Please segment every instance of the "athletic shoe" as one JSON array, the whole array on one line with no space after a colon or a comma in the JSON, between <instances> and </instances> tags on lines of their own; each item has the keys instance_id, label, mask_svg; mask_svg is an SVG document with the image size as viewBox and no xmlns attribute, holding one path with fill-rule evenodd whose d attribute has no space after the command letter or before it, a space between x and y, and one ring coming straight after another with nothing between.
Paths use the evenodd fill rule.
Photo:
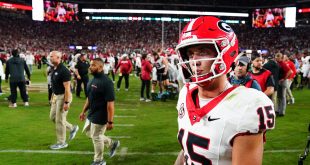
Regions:
<instances>
[{"instance_id":1,"label":"athletic shoe","mask_svg":"<svg viewBox=\"0 0 310 165\"><path fill-rule=\"evenodd\" d=\"M56 143L58 144L51 145L50 148L51 149L55 150L62 149L68 147L68 144L66 143Z\"/></svg>"},{"instance_id":2,"label":"athletic shoe","mask_svg":"<svg viewBox=\"0 0 310 165\"><path fill-rule=\"evenodd\" d=\"M295 99L293 97L291 100L292 105L293 104L295 103Z\"/></svg>"},{"instance_id":3,"label":"athletic shoe","mask_svg":"<svg viewBox=\"0 0 310 165\"><path fill-rule=\"evenodd\" d=\"M70 130L70 133L69 140L73 140L75 138L77 131L78 133L79 128L78 124L77 126L76 124L71 132Z\"/></svg>"},{"instance_id":4,"label":"athletic shoe","mask_svg":"<svg viewBox=\"0 0 310 165\"><path fill-rule=\"evenodd\" d=\"M151 100L150 99L146 99L145 102L151 102Z\"/></svg>"},{"instance_id":5,"label":"athletic shoe","mask_svg":"<svg viewBox=\"0 0 310 165\"><path fill-rule=\"evenodd\" d=\"M97 162L94 161L90 164L92 165L106 165L106 163L103 159L102 161L95 161Z\"/></svg>"},{"instance_id":6,"label":"athletic shoe","mask_svg":"<svg viewBox=\"0 0 310 165\"><path fill-rule=\"evenodd\" d=\"M27 106L25 107L29 106L29 102L24 102L24 106Z\"/></svg>"},{"instance_id":7,"label":"athletic shoe","mask_svg":"<svg viewBox=\"0 0 310 165\"><path fill-rule=\"evenodd\" d=\"M9 106L9 108L16 108L17 106L17 104L15 103L10 103Z\"/></svg>"},{"instance_id":8,"label":"athletic shoe","mask_svg":"<svg viewBox=\"0 0 310 165\"><path fill-rule=\"evenodd\" d=\"M106 163L103 159L102 161L94 161L90 164L93 165L106 165Z\"/></svg>"},{"instance_id":9,"label":"athletic shoe","mask_svg":"<svg viewBox=\"0 0 310 165\"><path fill-rule=\"evenodd\" d=\"M112 144L112 146L110 150L110 157L113 157L115 155L116 151L116 149L120 146L120 142L118 139L117 141L113 141Z\"/></svg>"},{"instance_id":10,"label":"athletic shoe","mask_svg":"<svg viewBox=\"0 0 310 165\"><path fill-rule=\"evenodd\" d=\"M128 88L126 88L125 91L128 91Z\"/></svg>"},{"instance_id":11,"label":"athletic shoe","mask_svg":"<svg viewBox=\"0 0 310 165\"><path fill-rule=\"evenodd\" d=\"M120 91L120 88L117 88L117 91Z\"/></svg>"},{"instance_id":12,"label":"athletic shoe","mask_svg":"<svg viewBox=\"0 0 310 165\"><path fill-rule=\"evenodd\" d=\"M144 101L145 99L144 98L140 98L140 101Z\"/></svg>"}]
</instances>

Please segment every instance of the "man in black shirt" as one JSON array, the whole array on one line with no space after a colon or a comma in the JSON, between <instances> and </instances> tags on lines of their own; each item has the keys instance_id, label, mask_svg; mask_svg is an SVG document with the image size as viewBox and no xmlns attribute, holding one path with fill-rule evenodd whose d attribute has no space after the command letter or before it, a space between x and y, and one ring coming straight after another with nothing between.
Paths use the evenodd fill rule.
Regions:
<instances>
[{"instance_id":1,"label":"man in black shirt","mask_svg":"<svg viewBox=\"0 0 310 165\"><path fill-rule=\"evenodd\" d=\"M6 64L5 75L5 79L7 83L8 79L8 78L10 74L10 88L11 92L10 99L11 103L8 107L15 108L17 107L16 101L17 97L17 87L18 87L25 106L29 106L28 99L28 97L26 89L26 81L25 77L24 72L25 71L29 80L30 80L30 72L26 63L23 59L19 57L19 53L17 49L16 49L12 51L12 55L13 57L8 60Z\"/></svg>"},{"instance_id":2,"label":"man in black shirt","mask_svg":"<svg viewBox=\"0 0 310 165\"><path fill-rule=\"evenodd\" d=\"M70 84L71 76L70 72L61 62L62 53L57 51L52 51L50 54L50 60L53 65L51 76L51 82L52 90L53 94L51 104L50 119L54 122L56 126L56 130L57 142L56 144L50 146L51 149L60 149L65 148L69 145L66 142L66 129L70 131L70 135L69 140L72 140L75 136L79 128L77 124L74 126L68 122L67 122L66 118L70 105L72 101L72 96L70 88Z\"/></svg>"},{"instance_id":3,"label":"man in black shirt","mask_svg":"<svg viewBox=\"0 0 310 165\"><path fill-rule=\"evenodd\" d=\"M76 68L75 73L75 74L77 77L77 81L76 96L80 98L81 86L83 82L85 96L87 97L87 84L89 80L88 73L89 66L89 62L85 59L87 58L86 54L81 54L77 63L75 67Z\"/></svg>"},{"instance_id":4,"label":"man in black shirt","mask_svg":"<svg viewBox=\"0 0 310 165\"><path fill-rule=\"evenodd\" d=\"M84 127L86 132L87 136L91 137L93 142L95 155L92 165L105 165L105 162L103 158L103 151L105 143L110 149L110 157L114 156L117 147L119 147L120 143L118 140L114 141L104 135L106 129L109 130L113 129L114 105L115 96L113 82L104 74L103 69L104 63L101 58L97 58L90 62L90 71L94 78L89 82L87 86L88 96L86 102L80 115L80 120L84 121L86 116L85 114L88 110L87 120Z\"/></svg>"}]
</instances>

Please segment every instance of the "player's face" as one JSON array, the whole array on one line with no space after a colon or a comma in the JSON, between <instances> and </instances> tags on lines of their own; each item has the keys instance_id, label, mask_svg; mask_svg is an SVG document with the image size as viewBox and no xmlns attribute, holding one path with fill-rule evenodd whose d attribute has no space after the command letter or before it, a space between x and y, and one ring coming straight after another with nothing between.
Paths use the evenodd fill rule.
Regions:
<instances>
[{"instance_id":1,"label":"player's face","mask_svg":"<svg viewBox=\"0 0 310 165\"><path fill-rule=\"evenodd\" d=\"M262 57L258 57L254 59L252 63L254 68L259 69L261 69L263 64L263 60Z\"/></svg>"},{"instance_id":2,"label":"player's face","mask_svg":"<svg viewBox=\"0 0 310 165\"><path fill-rule=\"evenodd\" d=\"M234 72L235 76L240 77L244 77L246 75L247 71L247 65L242 64L244 63L238 62L237 66L235 68Z\"/></svg>"},{"instance_id":3,"label":"player's face","mask_svg":"<svg viewBox=\"0 0 310 165\"><path fill-rule=\"evenodd\" d=\"M206 45L196 45L198 46L193 46L187 49L186 54L188 57L190 62L190 66L193 71L197 70L197 75L202 75L206 74L210 72L211 66L214 61L215 60L207 60L205 59L211 58L215 58L217 54L212 48Z\"/></svg>"},{"instance_id":4,"label":"player's face","mask_svg":"<svg viewBox=\"0 0 310 165\"><path fill-rule=\"evenodd\" d=\"M103 70L101 69L103 68L102 64L99 64L101 63L96 61L92 61L91 60L89 69L91 73L91 74L95 74Z\"/></svg>"}]
</instances>

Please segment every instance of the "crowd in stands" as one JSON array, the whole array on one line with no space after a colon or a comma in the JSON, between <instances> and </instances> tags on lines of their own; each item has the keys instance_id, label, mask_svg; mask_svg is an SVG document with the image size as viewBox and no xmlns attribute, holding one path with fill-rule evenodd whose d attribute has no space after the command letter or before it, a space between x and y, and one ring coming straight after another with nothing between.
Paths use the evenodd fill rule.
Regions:
<instances>
[{"instance_id":1,"label":"crowd in stands","mask_svg":"<svg viewBox=\"0 0 310 165\"><path fill-rule=\"evenodd\" d=\"M18 15L17 13L6 14L8 12L0 12L1 19L0 24L0 58L3 63L7 60L9 53L15 48L19 48L22 53L30 52L35 58L35 63L40 65L42 60L45 60L50 50L57 50L65 53L64 60L69 62L70 56L74 51L69 49L69 45L80 45L84 46L93 45L97 46L96 52L87 50L91 60L94 54L112 54L119 57L124 53L129 54L137 50L142 50L151 54L151 51L162 47L162 32L164 35L164 48L173 48L177 45L179 34L179 27L183 28L187 22L182 22L180 27L178 22L164 22L164 31L162 31L162 21L87 21L63 23L33 21L30 17L23 14ZM239 47L244 50L246 49L257 50L262 49L268 51L267 55L274 55L278 52L285 52L289 54L295 54L296 58L300 59L303 51L310 49L310 35L304 35L310 33L310 28L305 27L291 28L253 28L248 25L242 24L232 24L233 28L238 37L239 43Z\"/></svg>"}]
</instances>

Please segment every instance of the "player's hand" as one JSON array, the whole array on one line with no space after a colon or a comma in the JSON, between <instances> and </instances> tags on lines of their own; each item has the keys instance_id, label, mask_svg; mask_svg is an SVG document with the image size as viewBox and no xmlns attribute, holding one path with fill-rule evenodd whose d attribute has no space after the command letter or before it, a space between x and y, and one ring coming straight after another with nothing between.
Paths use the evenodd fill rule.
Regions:
<instances>
[{"instance_id":1,"label":"player's hand","mask_svg":"<svg viewBox=\"0 0 310 165\"><path fill-rule=\"evenodd\" d=\"M114 126L113 123L109 124L111 123L107 123L107 130L112 130Z\"/></svg>"},{"instance_id":2,"label":"player's hand","mask_svg":"<svg viewBox=\"0 0 310 165\"><path fill-rule=\"evenodd\" d=\"M80 120L83 121L85 120L86 116L84 112L82 112L79 116Z\"/></svg>"},{"instance_id":3,"label":"player's hand","mask_svg":"<svg viewBox=\"0 0 310 165\"><path fill-rule=\"evenodd\" d=\"M81 78L79 74L77 77L77 79L79 79L80 81Z\"/></svg>"},{"instance_id":4,"label":"player's hand","mask_svg":"<svg viewBox=\"0 0 310 165\"><path fill-rule=\"evenodd\" d=\"M70 106L69 102L68 104L64 103L63 108L64 111L68 111Z\"/></svg>"}]
</instances>

